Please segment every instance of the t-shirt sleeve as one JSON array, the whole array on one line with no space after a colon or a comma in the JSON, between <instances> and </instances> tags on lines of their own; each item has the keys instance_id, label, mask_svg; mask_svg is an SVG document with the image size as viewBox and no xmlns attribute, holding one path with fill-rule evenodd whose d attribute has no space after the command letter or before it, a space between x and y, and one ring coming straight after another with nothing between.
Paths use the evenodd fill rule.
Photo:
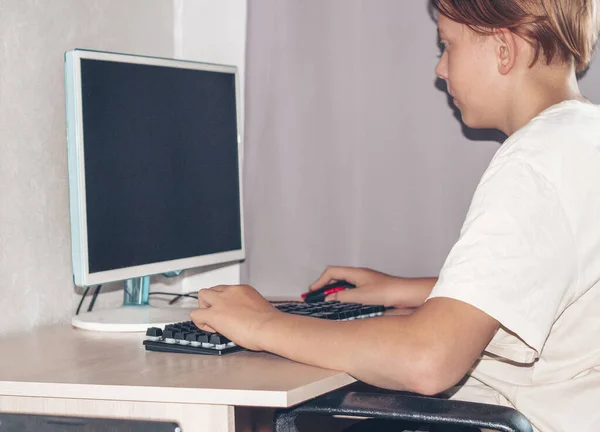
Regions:
<instances>
[{"instance_id":1,"label":"t-shirt sleeve","mask_svg":"<svg viewBox=\"0 0 600 432\"><path fill-rule=\"evenodd\" d=\"M429 298L443 297L455 299L473 305L500 322L501 328L487 348L486 352L520 363L531 363L538 357L553 325L569 300L565 298L571 286L577 283L577 261L573 234L554 185L523 160L511 160L503 162L497 162L486 171L475 193L458 241L452 249L440 273L440 277Z\"/></svg>"}]
</instances>

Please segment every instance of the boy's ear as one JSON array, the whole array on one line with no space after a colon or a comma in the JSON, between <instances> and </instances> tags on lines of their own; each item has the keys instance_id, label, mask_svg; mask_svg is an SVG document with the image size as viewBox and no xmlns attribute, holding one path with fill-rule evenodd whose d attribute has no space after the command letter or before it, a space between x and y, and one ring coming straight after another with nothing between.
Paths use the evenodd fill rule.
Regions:
<instances>
[{"instance_id":1,"label":"boy's ear","mask_svg":"<svg viewBox=\"0 0 600 432\"><path fill-rule=\"evenodd\" d=\"M496 42L496 56L498 64L498 70L503 75L508 75L514 67L516 63L518 45L515 36L509 29L502 28L494 30L494 35Z\"/></svg>"}]
</instances>

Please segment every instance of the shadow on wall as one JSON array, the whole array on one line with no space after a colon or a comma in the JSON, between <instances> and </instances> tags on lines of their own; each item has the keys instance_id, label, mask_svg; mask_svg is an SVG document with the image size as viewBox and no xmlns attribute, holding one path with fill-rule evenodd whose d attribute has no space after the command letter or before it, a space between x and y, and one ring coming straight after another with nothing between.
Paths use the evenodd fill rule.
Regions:
<instances>
[{"instance_id":1,"label":"shadow on wall","mask_svg":"<svg viewBox=\"0 0 600 432\"><path fill-rule=\"evenodd\" d=\"M448 92L446 82L442 79L438 78L435 83L436 88L446 93L447 98L447 102L451 109L453 110L454 116L462 125L462 133L467 139L475 141L490 141L497 142L501 144L507 139L507 135L500 131L495 129L473 129L464 124L460 110L454 105L452 96Z\"/></svg>"},{"instance_id":2,"label":"shadow on wall","mask_svg":"<svg viewBox=\"0 0 600 432\"><path fill-rule=\"evenodd\" d=\"M582 71L577 73L577 77L578 81L584 78L588 72L590 68L591 67L587 66L589 67Z\"/></svg>"}]
</instances>

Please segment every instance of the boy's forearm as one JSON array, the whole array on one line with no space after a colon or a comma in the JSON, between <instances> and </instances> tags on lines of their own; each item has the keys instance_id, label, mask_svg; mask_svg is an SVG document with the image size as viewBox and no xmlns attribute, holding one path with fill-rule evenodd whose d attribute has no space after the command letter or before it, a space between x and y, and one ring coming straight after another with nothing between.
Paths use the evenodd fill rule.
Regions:
<instances>
[{"instance_id":1,"label":"boy's forearm","mask_svg":"<svg viewBox=\"0 0 600 432\"><path fill-rule=\"evenodd\" d=\"M398 289L393 292L387 302L386 306L391 306L408 307L413 308L422 306L426 299L427 299L438 280L438 277L425 277L421 278L398 278Z\"/></svg>"},{"instance_id":2,"label":"boy's forearm","mask_svg":"<svg viewBox=\"0 0 600 432\"><path fill-rule=\"evenodd\" d=\"M423 356L418 352L417 345L412 343L414 339L407 325L408 317L399 316L341 322L324 320L280 313L262 327L263 349L299 362L329 369L344 371L358 379L376 386L401 390L411 389L411 378L415 376L410 369ZM402 349L398 349L398 341L402 342ZM396 320L392 325L389 320ZM389 334L392 329L394 334Z\"/></svg>"}]
</instances>

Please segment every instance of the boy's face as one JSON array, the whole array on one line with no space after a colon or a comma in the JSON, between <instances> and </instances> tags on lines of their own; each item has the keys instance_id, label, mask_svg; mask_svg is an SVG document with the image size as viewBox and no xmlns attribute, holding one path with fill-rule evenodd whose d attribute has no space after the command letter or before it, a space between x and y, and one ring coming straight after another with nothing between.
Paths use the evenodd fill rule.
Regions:
<instances>
[{"instance_id":1,"label":"boy's face","mask_svg":"<svg viewBox=\"0 0 600 432\"><path fill-rule=\"evenodd\" d=\"M435 71L437 76L445 80L450 94L454 99L454 103L461 112L464 124L473 128L498 128L499 109L502 105L500 86L500 75L498 69L493 37L480 35L465 25L457 23L444 16L440 15L438 21L438 28L441 41L445 48Z\"/></svg>"}]
</instances>

